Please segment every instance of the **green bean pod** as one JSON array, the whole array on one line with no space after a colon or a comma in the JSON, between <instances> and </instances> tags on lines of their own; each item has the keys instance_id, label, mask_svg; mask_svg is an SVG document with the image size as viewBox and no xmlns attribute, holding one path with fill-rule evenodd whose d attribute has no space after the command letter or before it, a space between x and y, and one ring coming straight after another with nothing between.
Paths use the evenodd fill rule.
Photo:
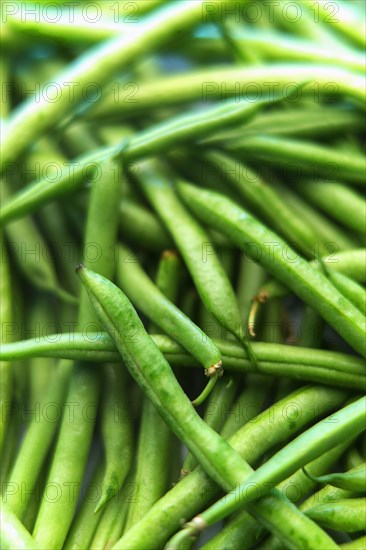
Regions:
<instances>
[{"instance_id":1,"label":"green bean pod","mask_svg":"<svg viewBox=\"0 0 366 550\"><path fill-rule=\"evenodd\" d=\"M355 436L365 430L366 410L366 397L362 397L316 425L306 431L280 450L264 464L241 485L223 500L219 501L188 523L183 531L173 538L168 548L178 548L180 542L199 533L208 526L228 516L242 506L252 503L267 494L273 486L300 467L324 453L345 437ZM356 499L363 501L354 506L359 519L362 510L365 505L366 499ZM334 417L339 421L334 424Z\"/></svg>"},{"instance_id":2,"label":"green bean pod","mask_svg":"<svg viewBox=\"0 0 366 550\"><path fill-rule=\"evenodd\" d=\"M244 333L238 305L234 291L209 237L202 227L198 224L182 204L169 181L159 175L152 163L145 162L144 164L139 164L138 179L146 195L164 222L184 260L196 286L198 292L205 306L217 319L229 331L242 343L254 365L256 364L256 359Z\"/></svg>"},{"instance_id":3,"label":"green bean pod","mask_svg":"<svg viewBox=\"0 0 366 550\"><path fill-rule=\"evenodd\" d=\"M352 155L342 151L336 151L332 148L310 142L297 140L274 136L259 135L244 137L239 141L225 144L227 149L236 154L240 153L246 158L259 162L278 163L278 165L298 169L318 177L322 175L328 178L342 179L358 185L364 185L364 175L366 167L366 160L361 154L353 153Z\"/></svg>"},{"instance_id":4,"label":"green bean pod","mask_svg":"<svg viewBox=\"0 0 366 550\"><path fill-rule=\"evenodd\" d=\"M256 245L256 254L260 253L260 257L256 258L270 273L279 278L304 301L318 311L321 316L357 351L366 358L366 342L365 317L341 294L334 287L323 274L315 270L292 250L285 242L252 217L248 213L220 194L198 189L190 185L180 184L179 189L182 196L187 204L199 218L221 230L250 256L254 253L248 245ZM286 261L283 255L285 250L289 255L290 261ZM273 247L268 247L271 242Z\"/></svg>"},{"instance_id":5,"label":"green bean pod","mask_svg":"<svg viewBox=\"0 0 366 550\"><path fill-rule=\"evenodd\" d=\"M118 253L117 280L120 287L127 296L134 304L139 309L167 334L178 342L198 360L208 372L217 371L221 366L221 355L218 349L207 335L176 307L157 287L144 272L133 253L125 246L119 244Z\"/></svg>"},{"instance_id":6,"label":"green bean pod","mask_svg":"<svg viewBox=\"0 0 366 550\"><path fill-rule=\"evenodd\" d=\"M360 537L350 542L341 544L340 546L341 550L364 550L366 542L366 535L361 537Z\"/></svg>"},{"instance_id":7,"label":"green bean pod","mask_svg":"<svg viewBox=\"0 0 366 550\"><path fill-rule=\"evenodd\" d=\"M122 486L129 472L132 463L133 447L133 426L128 409L129 404L128 402L127 379L126 374L119 365L110 365L106 364L103 370L103 378L104 382L103 389L103 399L101 411L101 428L103 440L105 442L106 464L106 469L101 488L101 496L94 511L97 512L104 506L107 501L115 495Z\"/></svg>"},{"instance_id":8,"label":"green bean pod","mask_svg":"<svg viewBox=\"0 0 366 550\"><path fill-rule=\"evenodd\" d=\"M2 520L0 532L1 548L5 550L13 550L16 548L21 548L25 550L40 550L42 547L38 545L34 539L27 530L15 514L10 510L6 504L2 502L0 505L0 511Z\"/></svg>"},{"instance_id":9,"label":"green bean pod","mask_svg":"<svg viewBox=\"0 0 366 550\"><path fill-rule=\"evenodd\" d=\"M135 34L120 35L92 48L71 63L54 81L59 87L61 91L60 99L55 102L49 102L44 98L37 103L37 98L31 98L19 106L11 118L3 145L3 151L1 163L1 172L10 164L15 161L24 150L39 137L69 114L74 112L82 100L82 90L86 84L95 81L100 85L106 84L116 71L127 65L141 55L168 42L175 36L177 31L187 30L199 22L202 16L203 1L197 2L181 2L177 4L167 5L156 13L146 18L140 27L139 33ZM69 87L73 84L77 84L73 89L73 94L71 97ZM228 1L227 5L236 3Z\"/></svg>"},{"instance_id":10,"label":"green bean pod","mask_svg":"<svg viewBox=\"0 0 366 550\"><path fill-rule=\"evenodd\" d=\"M326 414L342 403L345 397L343 392L331 390L321 387L307 387L294 392L262 413L236 432L229 440L230 445L239 452L251 464L256 463L263 454L275 446L285 442L305 428L310 423ZM114 546L114 550L124 550L129 547L138 550L145 550L148 546L152 550L159 550L164 544L167 538L181 526L181 518L187 518L198 512L214 498L220 495L218 488L212 482L202 468L198 467L190 474L184 478L155 504L142 520L128 531ZM313 533L310 526L298 522L298 517L293 517L293 507L291 510L292 520L297 522L299 528L306 538ZM282 497L273 507L273 498L270 507L281 510L283 517L290 512ZM252 535L251 545L256 544L258 539L258 531ZM312 541L313 546L318 547L319 540L316 536ZM250 474L239 471L237 477ZM169 508L169 515L165 512Z\"/></svg>"},{"instance_id":11,"label":"green bean pod","mask_svg":"<svg viewBox=\"0 0 366 550\"><path fill-rule=\"evenodd\" d=\"M121 236L123 241L131 245L136 245L152 252L159 252L165 249L169 249L173 247L172 241L168 233L163 225L157 217L145 207L126 198L122 200L120 207L120 218L119 225Z\"/></svg>"},{"instance_id":12,"label":"green bean pod","mask_svg":"<svg viewBox=\"0 0 366 550\"><path fill-rule=\"evenodd\" d=\"M321 476L315 476L311 474L306 470L304 470L305 472L314 482L322 484L328 484L333 486L339 488L349 491L366 492L366 465L362 465L353 471L342 473L334 473Z\"/></svg>"},{"instance_id":13,"label":"green bean pod","mask_svg":"<svg viewBox=\"0 0 366 550\"><path fill-rule=\"evenodd\" d=\"M336 502L329 502L321 504L307 510L306 515L324 527L335 530L349 533L361 531L365 527L366 507L366 498L354 498L350 499L340 500Z\"/></svg>"},{"instance_id":14,"label":"green bean pod","mask_svg":"<svg viewBox=\"0 0 366 550\"><path fill-rule=\"evenodd\" d=\"M327 271L327 276L336 289L347 298L354 306L358 308L363 315L366 315L366 292L365 288L345 275L341 273L336 272L332 272L329 268Z\"/></svg>"},{"instance_id":15,"label":"green bean pod","mask_svg":"<svg viewBox=\"0 0 366 550\"><path fill-rule=\"evenodd\" d=\"M3 237L3 232L0 231L1 260L0 265L0 316L1 336L0 341L1 345L6 344L8 340L7 332L11 327L13 321L12 290L10 269L8 256ZM13 379L12 364L0 361L0 376L1 380L0 399L0 455L2 455L3 447L6 435L7 427L7 411L11 405L13 388Z\"/></svg>"},{"instance_id":16,"label":"green bean pod","mask_svg":"<svg viewBox=\"0 0 366 550\"><path fill-rule=\"evenodd\" d=\"M305 181L296 184L295 188L299 193L331 217L350 229L362 233L366 230L366 202L363 197L345 185L338 182L326 181Z\"/></svg>"}]
</instances>

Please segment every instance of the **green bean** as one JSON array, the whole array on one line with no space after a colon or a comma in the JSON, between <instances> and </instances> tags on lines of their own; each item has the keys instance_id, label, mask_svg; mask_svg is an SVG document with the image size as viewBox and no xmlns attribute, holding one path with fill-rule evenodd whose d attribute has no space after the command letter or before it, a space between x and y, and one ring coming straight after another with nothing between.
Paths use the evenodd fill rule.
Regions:
<instances>
[{"instance_id":1,"label":"green bean","mask_svg":"<svg viewBox=\"0 0 366 550\"><path fill-rule=\"evenodd\" d=\"M266 162L300 170L304 173L311 174L318 177L322 176L345 180L358 185L363 185L366 162L363 155L355 153L351 155L341 151L337 151L332 148L310 142L284 138L275 136L258 135L254 136L243 137L240 141L236 140L230 143L226 143L227 150L236 154L242 154L244 158L260 162Z\"/></svg>"},{"instance_id":2,"label":"green bean","mask_svg":"<svg viewBox=\"0 0 366 550\"><path fill-rule=\"evenodd\" d=\"M280 195L254 172L244 164L240 163L229 156L218 153L210 153L204 157L210 162L220 168L220 172L225 175L225 182L235 187L249 210L252 204L264 219L264 221L269 222L271 227L282 236L292 242L297 249L309 256L314 245L317 239L316 235L312 229L298 217L293 215L291 210L282 199Z\"/></svg>"},{"instance_id":3,"label":"green bean","mask_svg":"<svg viewBox=\"0 0 366 550\"><path fill-rule=\"evenodd\" d=\"M275 180L274 186L278 193L286 197L286 202L293 211L293 215L301 216L307 224L311 226L317 237L313 244L313 253L315 258L328 252L330 253L342 250L346 250L354 248L358 244L353 237L347 234L333 222L306 202L300 197L287 185L283 185Z\"/></svg>"},{"instance_id":4,"label":"green bean","mask_svg":"<svg viewBox=\"0 0 366 550\"><path fill-rule=\"evenodd\" d=\"M136 245L145 248L150 251L155 252L159 252L165 249L172 248L173 245L170 237L166 230L157 217L146 208L128 199L124 199L121 203L120 210L120 220L119 225L121 234L123 241L131 245Z\"/></svg>"},{"instance_id":5,"label":"green bean","mask_svg":"<svg viewBox=\"0 0 366 550\"><path fill-rule=\"evenodd\" d=\"M1 519L2 517L0 534L1 536L1 547L5 550L14 550L14 548L21 548L25 550L38 550L42 548L39 546L14 513L9 508L3 501L0 504Z\"/></svg>"},{"instance_id":6,"label":"green bean","mask_svg":"<svg viewBox=\"0 0 366 550\"><path fill-rule=\"evenodd\" d=\"M34 285L41 289L49 291L55 294L60 298L69 302L75 302L76 298L61 288L57 280L53 265L51 255L47 245L35 224L30 218L25 218L8 224L5 229L9 246L11 247L11 254L16 261L19 268L27 279ZM3 195L7 196L9 192L7 184L3 179L2 184L2 191Z\"/></svg>"},{"instance_id":7,"label":"green bean","mask_svg":"<svg viewBox=\"0 0 366 550\"><path fill-rule=\"evenodd\" d=\"M95 514L95 498L86 492L83 500L70 528L63 547L67 550L82 550L86 547L89 547L94 534L101 520L102 514L101 512ZM99 488L103 479L103 471L100 465L92 478L91 488Z\"/></svg>"},{"instance_id":8,"label":"green bean","mask_svg":"<svg viewBox=\"0 0 366 550\"><path fill-rule=\"evenodd\" d=\"M357 491L366 492L366 465L360 467L355 471L344 473L334 473L326 475L320 476L315 476L310 473L304 469L304 471L308 477L312 480L317 483L324 484L329 484L336 487L346 490L353 491Z\"/></svg>"},{"instance_id":9,"label":"green bean","mask_svg":"<svg viewBox=\"0 0 366 550\"><path fill-rule=\"evenodd\" d=\"M343 393L319 387L309 387L295 392L254 419L235 434L229 441L233 448L238 450L243 457L251 463L256 462L264 452L288 439L303 429L308 423L332 410L345 399ZM148 546L152 550L161 548L169 535L173 533L181 524L181 518L187 518L200 510L220 494L217 488L200 467L184 478L158 501L140 522L121 538L115 546L114 550L130 548L137 550L145 550ZM284 513L288 513L288 508L281 502L276 503L277 509L281 509ZM257 542L256 534L253 535L252 544ZM292 409L291 414L287 415L288 409ZM294 412L294 408L302 413ZM169 508L169 515L165 512Z\"/></svg>"},{"instance_id":10,"label":"green bean","mask_svg":"<svg viewBox=\"0 0 366 550\"><path fill-rule=\"evenodd\" d=\"M194 219L182 204L169 181L160 176L155 170L151 163L139 164L138 179L144 191L168 229L174 240L185 262L204 305L226 329L230 331L243 345L254 365L257 363L254 355L243 331L237 301L229 280L207 234Z\"/></svg>"},{"instance_id":11,"label":"green bean","mask_svg":"<svg viewBox=\"0 0 366 550\"><path fill-rule=\"evenodd\" d=\"M225 376L224 378L219 380L212 392L208 400L203 418L207 425L219 433L221 427L224 422L224 416L227 410L231 405L236 393L238 383L238 379L235 379L231 376ZM192 454L188 453L185 458L182 467L182 475L186 475L190 472L197 466L197 462Z\"/></svg>"},{"instance_id":12,"label":"green bean","mask_svg":"<svg viewBox=\"0 0 366 550\"><path fill-rule=\"evenodd\" d=\"M68 411L64 411L59 435L51 466L46 483L61 488L57 500L47 498L47 494L43 496L33 534L36 541L41 548L61 548L64 542L72 520L77 502L77 496L81 488L80 484L83 477L96 415L97 404L95 395L98 397L99 381L91 367L80 362L73 371L66 402L77 404L73 409L72 414ZM75 437L74 429L80 437ZM72 491L70 494L70 482L72 486Z\"/></svg>"},{"instance_id":13,"label":"green bean","mask_svg":"<svg viewBox=\"0 0 366 550\"><path fill-rule=\"evenodd\" d=\"M285 61L291 61L312 62L316 63L323 62L327 64L342 67L361 72L363 68L362 58L360 52L353 50L340 49L334 50L333 48L323 47L310 41L275 31L268 31L264 34L262 31L247 29L244 30L240 29L234 36L237 44L240 49L253 48L264 60ZM202 38L197 38L198 47L210 50L212 55L212 50L221 54L222 47L219 40L214 36L206 36Z\"/></svg>"},{"instance_id":14,"label":"green bean","mask_svg":"<svg viewBox=\"0 0 366 550\"><path fill-rule=\"evenodd\" d=\"M101 428L103 439L105 443L106 463L106 469L103 481L101 487L101 495L94 512L99 511L109 499L113 497L123 485L130 469L132 460L133 446L132 420L127 412L122 413L128 406L127 378L124 371L118 366L118 368L114 365L105 365L103 371L104 386L103 387L103 400L101 412Z\"/></svg>"},{"instance_id":15,"label":"green bean","mask_svg":"<svg viewBox=\"0 0 366 550\"><path fill-rule=\"evenodd\" d=\"M118 251L118 263L117 278L120 286L130 300L158 326L190 352L205 368L210 373L219 370L221 366L221 356L218 349L209 338L164 295L148 277L141 268L135 256L125 247L120 245Z\"/></svg>"},{"instance_id":16,"label":"green bean","mask_svg":"<svg viewBox=\"0 0 366 550\"><path fill-rule=\"evenodd\" d=\"M336 4L337 16L335 17L330 16L329 4L322 2L318 2L316 5L314 14L317 20L323 22L328 26L338 32L342 36L354 43L357 46L361 47L365 46L365 38L361 20L357 11L350 3L343 2L339 2ZM313 10L313 7L303 0L300 0L300 10L302 6L306 10Z\"/></svg>"},{"instance_id":17,"label":"green bean","mask_svg":"<svg viewBox=\"0 0 366 550\"><path fill-rule=\"evenodd\" d=\"M254 530L258 531L258 526L253 525L253 519L249 517L245 511L239 511L216 536L203 546L203 550L218 550L224 548L234 548L239 547L243 550L248 548L246 541L248 538L248 532ZM282 491L283 495L291 501L296 501L301 499L303 495L307 493L313 486L300 470L279 485L278 489ZM328 468L337 460L349 443L349 441L332 449L311 463L311 467L319 471L323 471ZM261 545L261 550L272 550L283 547L282 541L274 537L269 537L265 543Z\"/></svg>"},{"instance_id":18,"label":"green bean","mask_svg":"<svg viewBox=\"0 0 366 550\"><path fill-rule=\"evenodd\" d=\"M237 295L238 303L242 319L246 320L248 318L253 296L255 296L265 280L265 272L262 267L247 257L241 254L237 288Z\"/></svg>"},{"instance_id":19,"label":"green bean","mask_svg":"<svg viewBox=\"0 0 366 550\"><path fill-rule=\"evenodd\" d=\"M343 408L334 415L315 425L292 441L279 451L263 465L232 493L226 496L223 501L219 501L188 523L181 533L172 539L169 548L177 548L178 543L198 534L208 526L222 519L239 508L261 498L280 481L300 467L327 451L344 437L354 436L363 431L365 427L366 413L366 398L363 397ZM360 507L354 506L360 514ZM335 425L334 417L339 421Z\"/></svg>"},{"instance_id":20,"label":"green bean","mask_svg":"<svg viewBox=\"0 0 366 550\"><path fill-rule=\"evenodd\" d=\"M330 502L319 504L316 506L307 510L306 515L324 527L338 531L355 532L362 530L365 526L366 506L366 498L353 498L351 499L340 500L336 502Z\"/></svg>"},{"instance_id":21,"label":"green bean","mask_svg":"<svg viewBox=\"0 0 366 550\"><path fill-rule=\"evenodd\" d=\"M253 343L253 349L260 363L256 368L248 359L242 347L234 343L215 341L216 345L221 350L226 369L241 372L261 372L265 374L283 376L291 376L297 379L301 379L339 385L347 384L347 387L358 388L363 388L365 384L365 372L364 361L360 358L337 352L296 347L267 343ZM52 357L94 362L119 362L119 356L112 340L107 333L76 333L51 335L43 339L38 338L3 345L0 351L0 359L6 361L32 357ZM199 365L173 340L164 335L151 335L161 351L172 364L195 367ZM134 334L131 328L130 337Z\"/></svg>"},{"instance_id":22,"label":"green bean","mask_svg":"<svg viewBox=\"0 0 366 550\"><path fill-rule=\"evenodd\" d=\"M361 105L365 98L365 82L364 77L354 72L341 68L336 68L326 64L273 63L268 65L264 64L258 67L247 67L241 68L222 65L175 75L170 75L152 82L149 80L139 83L139 89L136 95L137 103L116 102L114 94L108 96L85 115L89 118L122 116L128 113L160 108L162 104L166 107L192 101L201 101L206 102L212 99L224 100L233 96L237 98L263 97L268 91L274 93L288 90L289 83L299 85L307 81L313 86L304 89L304 93L313 93L313 97L317 102L325 93L326 97L341 93L351 98ZM253 92L253 83L257 84Z\"/></svg>"},{"instance_id":23,"label":"green bean","mask_svg":"<svg viewBox=\"0 0 366 550\"><path fill-rule=\"evenodd\" d=\"M362 536L350 542L341 544L340 546L341 550L364 550L366 542L366 536Z\"/></svg>"},{"instance_id":24,"label":"green bean","mask_svg":"<svg viewBox=\"0 0 366 550\"><path fill-rule=\"evenodd\" d=\"M3 233L0 229L1 262L0 263L0 307L1 345L6 344L8 338L6 335L11 326L13 321L12 300L12 289L10 269L8 256L3 237ZM1 380L0 399L0 454L2 455L3 448L7 431L7 411L10 406L12 399L12 394L13 376L11 363L0 361L0 376Z\"/></svg>"},{"instance_id":25,"label":"green bean","mask_svg":"<svg viewBox=\"0 0 366 550\"><path fill-rule=\"evenodd\" d=\"M236 467L246 471L251 469L230 446L204 423L200 419L195 413L189 401L171 375L169 366L151 340L145 337L144 328L128 300L119 289L108 280L80 266L78 270L82 280L88 289L90 298L100 318L107 329L114 337L119 350L127 367L170 426L194 453L199 461L213 478L224 484L229 480L232 486L237 478ZM120 336L125 334L125 328L132 325L136 326L141 337L132 344ZM329 541L328 537L312 525L313 536ZM291 538L291 532L284 526L280 526L280 532L285 531L287 536ZM266 515L266 521L272 523L265 510L261 510L262 514ZM217 463L217 456L221 457ZM180 421L183 416L184 422ZM299 521L302 516L298 515Z\"/></svg>"},{"instance_id":26,"label":"green bean","mask_svg":"<svg viewBox=\"0 0 366 550\"><path fill-rule=\"evenodd\" d=\"M9 507L19 518L23 517L31 492L34 488L57 430L59 418L66 394L71 365L70 361L60 361L54 378L40 403L40 415L34 414L27 430L7 481L8 489L5 501ZM22 494L21 487L26 487L27 495Z\"/></svg>"},{"instance_id":27,"label":"green bean","mask_svg":"<svg viewBox=\"0 0 366 550\"><path fill-rule=\"evenodd\" d=\"M295 189L302 195L320 209L346 227L358 232L363 233L366 227L366 200L353 190L340 183L331 181L305 181L296 184ZM332 198L331 205L328 197Z\"/></svg>"},{"instance_id":28,"label":"green bean","mask_svg":"<svg viewBox=\"0 0 366 550\"><path fill-rule=\"evenodd\" d=\"M298 341L298 345L302 347L310 348L320 348L322 343L324 328L324 323L322 319L318 313L312 308L305 306L301 327L301 333Z\"/></svg>"},{"instance_id":29,"label":"green bean","mask_svg":"<svg viewBox=\"0 0 366 550\"><path fill-rule=\"evenodd\" d=\"M150 508L164 493L168 487L169 465L171 455L172 433L149 399L145 396L143 401L137 458L136 472L134 480L137 495L129 505L125 527L126 531L143 517ZM180 261L176 253L169 251L165 251L160 260L156 277L156 286L170 301L175 302L178 294ZM154 333L154 327L150 326L149 332Z\"/></svg>"},{"instance_id":30,"label":"green bean","mask_svg":"<svg viewBox=\"0 0 366 550\"><path fill-rule=\"evenodd\" d=\"M358 494L352 491L348 491L343 489L336 488L330 485L327 485L312 495L308 497L305 501L301 503L300 508L301 510L305 511L308 509L312 508L318 504L324 502L332 501L336 501L341 499L350 498ZM366 463L363 463L351 469L347 472L350 476L354 472L356 472L360 469L364 469Z\"/></svg>"},{"instance_id":31,"label":"green bean","mask_svg":"<svg viewBox=\"0 0 366 550\"><path fill-rule=\"evenodd\" d=\"M185 201L198 217L210 225L214 225L233 240L240 248L244 248L249 255L254 254L246 244L255 244L260 251L260 258L255 259L271 273L278 277L306 303L314 308L328 323L333 324L338 333L357 351L365 357L366 349L365 318L357 309L334 288L323 274L315 270L306 262L299 257L285 242L254 219L249 214L221 195L204 190L199 190L187 184L179 184L179 190ZM292 263L285 260L283 255L284 251L290 251L290 260L296 259L296 263ZM266 243L276 243L272 250L268 251Z\"/></svg>"},{"instance_id":32,"label":"green bean","mask_svg":"<svg viewBox=\"0 0 366 550\"><path fill-rule=\"evenodd\" d=\"M121 536L126 524L127 514L130 507L136 500L135 494L136 490L133 480L133 471L129 473L125 483L118 493L107 503L104 509L103 514L89 547L92 550L109 549L118 539ZM83 548L86 548L84 543Z\"/></svg>"},{"instance_id":33,"label":"green bean","mask_svg":"<svg viewBox=\"0 0 366 550\"><path fill-rule=\"evenodd\" d=\"M39 102L32 98L21 105L12 116L3 145L2 164L2 170L10 163L15 161L24 150L41 135L60 121L67 115L74 110L83 98L82 93L86 84L95 81L101 86L110 80L115 72L126 66L133 60L145 53L147 48L150 51L170 41L175 35L178 29L182 32L196 24L202 16L203 2L198 2L181 2L177 4L170 4L144 20L140 25L139 33L119 36L89 50L74 61L54 82L58 84L61 95L60 100L55 102L47 102L44 98ZM73 94L71 98L69 86L73 84L78 84L73 89Z\"/></svg>"},{"instance_id":34,"label":"green bean","mask_svg":"<svg viewBox=\"0 0 366 550\"><path fill-rule=\"evenodd\" d=\"M337 289L341 293L363 313L363 315L366 315L366 290L362 286L345 275L341 273L333 272L327 268L326 272L328 277L331 282Z\"/></svg>"},{"instance_id":35,"label":"green bean","mask_svg":"<svg viewBox=\"0 0 366 550\"><path fill-rule=\"evenodd\" d=\"M239 457L230 453L231 449L221 438L202 421L172 374L170 367L156 345L150 337L146 336L146 332L133 307L121 290L106 279L80 265L78 272L82 281L88 290L89 295L100 319L113 339L129 371L151 400L161 415L171 428L187 445L197 458L219 483L224 484L227 476L227 471L231 463L235 463ZM135 337L129 338L122 337L133 326ZM220 463L216 465L214 456L221 456Z\"/></svg>"}]
</instances>

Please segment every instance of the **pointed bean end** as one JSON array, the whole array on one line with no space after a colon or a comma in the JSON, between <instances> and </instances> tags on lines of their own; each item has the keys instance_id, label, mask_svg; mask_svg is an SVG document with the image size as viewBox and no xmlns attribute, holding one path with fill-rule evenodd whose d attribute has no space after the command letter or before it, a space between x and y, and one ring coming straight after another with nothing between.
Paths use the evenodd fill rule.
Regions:
<instances>
[{"instance_id":1,"label":"pointed bean end","mask_svg":"<svg viewBox=\"0 0 366 550\"><path fill-rule=\"evenodd\" d=\"M75 271L78 275L82 269L86 267L81 263L76 267Z\"/></svg>"}]
</instances>

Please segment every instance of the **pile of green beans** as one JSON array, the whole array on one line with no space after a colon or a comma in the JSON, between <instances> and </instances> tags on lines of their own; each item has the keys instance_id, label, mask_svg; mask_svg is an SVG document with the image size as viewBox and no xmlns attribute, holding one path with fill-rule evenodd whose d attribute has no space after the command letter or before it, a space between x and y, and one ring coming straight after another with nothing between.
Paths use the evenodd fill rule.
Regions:
<instances>
[{"instance_id":1,"label":"pile of green beans","mask_svg":"<svg viewBox=\"0 0 366 550\"><path fill-rule=\"evenodd\" d=\"M0 54L1 107L0 220L0 546L6 550L189 550L365 549L366 503L366 250L365 151L362 137L366 82L364 74L365 14L357 0L311 3L301 0L292 3L224 0L125 0L32 2L2 4L3 49Z\"/></svg>"}]
</instances>

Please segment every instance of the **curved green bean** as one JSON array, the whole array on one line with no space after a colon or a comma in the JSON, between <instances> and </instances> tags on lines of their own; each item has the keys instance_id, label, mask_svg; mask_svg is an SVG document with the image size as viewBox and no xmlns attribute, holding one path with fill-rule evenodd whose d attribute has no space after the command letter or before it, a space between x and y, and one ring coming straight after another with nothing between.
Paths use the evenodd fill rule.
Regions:
<instances>
[{"instance_id":1,"label":"curved green bean","mask_svg":"<svg viewBox=\"0 0 366 550\"><path fill-rule=\"evenodd\" d=\"M242 506L247 505L269 493L270 488L305 464L321 455L345 437L355 436L365 430L366 410L366 397L362 397L311 428L299 436L280 450L264 464L241 485L223 500L219 501L188 523L181 533L177 534L168 545L168 549L178 548L183 541L198 534L205 528L232 513ZM355 505L356 512L365 506L366 499L356 499L363 500L362 504ZM335 417L339 422L334 422Z\"/></svg>"},{"instance_id":2,"label":"curved green bean","mask_svg":"<svg viewBox=\"0 0 366 550\"><path fill-rule=\"evenodd\" d=\"M118 259L117 278L119 286L136 307L146 315L167 334L178 342L202 364L209 373L221 369L221 355L218 349L208 337L164 295L145 273L139 264L137 259L130 250L122 245L118 247Z\"/></svg>"},{"instance_id":3,"label":"curved green bean","mask_svg":"<svg viewBox=\"0 0 366 550\"><path fill-rule=\"evenodd\" d=\"M279 278L302 299L316 310L357 351L365 357L366 353L366 334L365 317L345 298L334 287L323 274L315 270L292 250L279 236L272 232L227 198L219 194L199 189L187 184L179 184L179 190L183 199L199 218L206 223L219 229L231 239L250 256L257 255L256 261L265 266L270 273ZM286 251L288 262L284 256ZM253 244L256 249L253 253Z\"/></svg>"},{"instance_id":4,"label":"curved green bean","mask_svg":"<svg viewBox=\"0 0 366 550\"><path fill-rule=\"evenodd\" d=\"M263 161L292 169L299 170L303 173L311 174L316 177L323 176L336 179L342 179L358 185L364 185L364 175L366 168L366 160L364 156L357 153L347 154L346 152L312 142L290 139L283 137L259 135L255 136L245 136L240 140L235 140L230 143L226 142L225 147L230 152L243 155L247 159L262 163Z\"/></svg>"},{"instance_id":5,"label":"curved green bean","mask_svg":"<svg viewBox=\"0 0 366 550\"><path fill-rule=\"evenodd\" d=\"M366 465L362 465L355 470L349 472L341 473L332 473L327 475L319 476L315 476L310 473L304 469L304 471L309 478L313 481L317 483L324 484L328 484L338 488L350 491L357 491L366 492Z\"/></svg>"},{"instance_id":6,"label":"curved green bean","mask_svg":"<svg viewBox=\"0 0 366 550\"><path fill-rule=\"evenodd\" d=\"M140 25L138 33L119 36L92 48L78 58L65 69L54 82L59 88L60 97L58 101L49 102L43 96L40 102L36 98L32 98L23 103L11 117L3 144L1 164L1 171L18 158L21 153L41 135L75 110L83 98L83 91L86 85L92 82L97 82L100 86L108 82L116 71L126 66L137 57L168 42L175 36L177 31L181 32L193 26L201 20L203 4L201 0L197 2L184 1L177 4L170 4L145 19ZM69 88L74 84L72 96Z\"/></svg>"},{"instance_id":7,"label":"curved green bean","mask_svg":"<svg viewBox=\"0 0 366 550\"><path fill-rule=\"evenodd\" d=\"M189 213L181 202L170 182L159 174L152 163L147 162L139 165L138 179L145 193L165 224L176 244L185 262L204 305L224 327L228 330L242 343L252 362L256 365L256 358L252 352L251 347L244 333L237 300L228 277L207 234Z\"/></svg>"},{"instance_id":8,"label":"curved green bean","mask_svg":"<svg viewBox=\"0 0 366 550\"><path fill-rule=\"evenodd\" d=\"M306 515L324 527L338 531L347 532L349 533L361 531L365 527L366 507L366 498L354 498L350 499L340 500L336 502L329 502L320 504L305 511Z\"/></svg>"},{"instance_id":9,"label":"curved green bean","mask_svg":"<svg viewBox=\"0 0 366 550\"><path fill-rule=\"evenodd\" d=\"M30 534L18 518L8 507L4 502L0 502L0 512L2 520L0 532L1 548L5 550L13 550L16 548L21 548L25 550L40 550L42 547L38 545Z\"/></svg>"}]
</instances>

